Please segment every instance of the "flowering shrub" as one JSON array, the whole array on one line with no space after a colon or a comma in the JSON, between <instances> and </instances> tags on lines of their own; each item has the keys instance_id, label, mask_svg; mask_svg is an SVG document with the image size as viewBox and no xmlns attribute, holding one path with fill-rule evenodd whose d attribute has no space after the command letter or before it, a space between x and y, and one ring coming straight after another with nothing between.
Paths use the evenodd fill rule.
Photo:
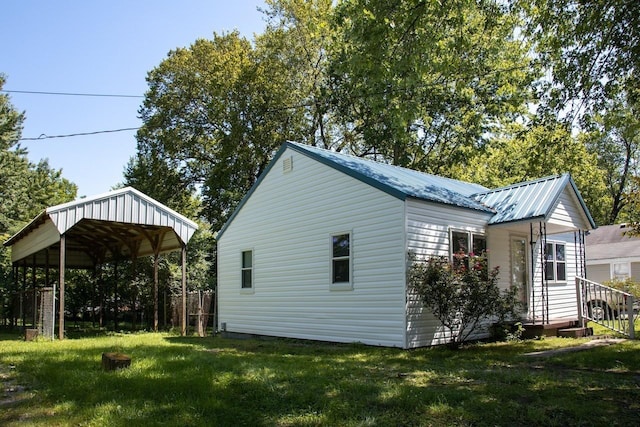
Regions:
<instances>
[{"instance_id":1,"label":"flowering shrub","mask_svg":"<svg viewBox=\"0 0 640 427\"><path fill-rule=\"evenodd\" d=\"M520 307L515 286L501 292L497 284L499 272L498 266L489 271L486 256L471 254L455 254L453 264L445 257L435 257L423 262L416 261L413 256L409 276L409 284L425 306L431 310L436 318L451 332L450 346L457 348L475 331L482 321L489 319L500 322L510 317L515 317Z\"/></svg>"}]
</instances>

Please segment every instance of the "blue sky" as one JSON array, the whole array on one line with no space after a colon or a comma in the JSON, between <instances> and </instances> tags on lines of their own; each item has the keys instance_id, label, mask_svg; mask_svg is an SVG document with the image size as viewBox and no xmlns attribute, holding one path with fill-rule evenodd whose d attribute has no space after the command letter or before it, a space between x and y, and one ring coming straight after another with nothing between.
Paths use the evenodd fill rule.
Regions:
<instances>
[{"instance_id":1,"label":"blue sky","mask_svg":"<svg viewBox=\"0 0 640 427\"><path fill-rule=\"evenodd\" d=\"M265 3L257 0L91 0L10 0L3 3L0 18L0 72L8 78L3 90L101 94L144 95L147 88L145 76L164 59L170 50L191 45L197 38L212 38L213 32L222 33L236 29L249 40L254 34L263 32L265 25L263 14L256 9ZM123 180L123 171L129 159L136 154L135 130L122 132L21 142L29 151L29 159L34 162L47 158L51 167L62 170L63 176L78 185L78 197L105 193ZM123 98L45 95L9 93L14 108L26 113L22 138L34 138L44 134L50 136L139 127L138 111L143 98Z\"/></svg>"}]
</instances>

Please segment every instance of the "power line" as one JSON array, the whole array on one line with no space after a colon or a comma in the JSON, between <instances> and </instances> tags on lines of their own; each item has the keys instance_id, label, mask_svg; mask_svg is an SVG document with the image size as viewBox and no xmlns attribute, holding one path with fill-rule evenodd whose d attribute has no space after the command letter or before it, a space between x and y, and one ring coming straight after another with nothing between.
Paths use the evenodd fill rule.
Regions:
<instances>
[{"instance_id":1,"label":"power line","mask_svg":"<svg viewBox=\"0 0 640 427\"><path fill-rule=\"evenodd\" d=\"M82 93L58 92L36 91L10 90L0 90L0 92L9 93L32 94L43 95L66 96L71 96L94 97L102 97L125 98L145 98L141 95L111 94Z\"/></svg>"},{"instance_id":2,"label":"power line","mask_svg":"<svg viewBox=\"0 0 640 427\"><path fill-rule=\"evenodd\" d=\"M131 128L125 128L109 130L95 131L91 132L77 133L62 135L53 135L49 136L45 134L41 134L41 135L35 138L22 138L18 141L34 141L47 139L72 137L81 136L94 135L99 134L121 132L125 131L138 130L140 127L133 127Z\"/></svg>"}]
</instances>

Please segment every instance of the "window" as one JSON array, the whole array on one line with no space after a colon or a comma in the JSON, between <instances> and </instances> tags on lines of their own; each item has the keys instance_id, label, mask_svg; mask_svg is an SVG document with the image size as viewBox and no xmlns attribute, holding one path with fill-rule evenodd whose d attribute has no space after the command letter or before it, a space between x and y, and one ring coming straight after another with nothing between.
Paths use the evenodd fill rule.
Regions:
<instances>
[{"instance_id":1,"label":"window","mask_svg":"<svg viewBox=\"0 0 640 427\"><path fill-rule=\"evenodd\" d=\"M241 289L253 289L253 250L242 251L242 257L241 280Z\"/></svg>"},{"instance_id":2,"label":"window","mask_svg":"<svg viewBox=\"0 0 640 427\"><path fill-rule=\"evenodd\" d=\"M615 279L620 280L624 280L630 277L630 268L629 263L614 263L613 266L613 271L612 278Z\"/></svg>"},{"instance_id":3,"label":"window","mask_svg":"<svg viewBox=\"0 0 640 427\"><path fill-rule=\"evenodd\" d=\"M547 243L545 249L545 279L551 281L566 281L566 264L565 245L561 243Z\"/></svg>"},{"instance_id":4,"label":"window","mask_svg":"<svg viewBox=\"0 0 640 427\"><path fill-rule=\"evenodd\" d=\"M341 283L350 283L350 234L346 233L347 234L332 235L332 284Z\"/></svg>"},{"instance_id":5,"label":"window","mask_svg":"<svg viewBox=\"0 0 640 427\"><path fill-rule=\"evenodd\" d=\"M468 262L469 256L482 256L486 251L486 237L482 235L468 232L458 231L451 231L451 244L450 248L453 266L456 268L463 266L468 267Z\"/></svg>"}]
</instances>

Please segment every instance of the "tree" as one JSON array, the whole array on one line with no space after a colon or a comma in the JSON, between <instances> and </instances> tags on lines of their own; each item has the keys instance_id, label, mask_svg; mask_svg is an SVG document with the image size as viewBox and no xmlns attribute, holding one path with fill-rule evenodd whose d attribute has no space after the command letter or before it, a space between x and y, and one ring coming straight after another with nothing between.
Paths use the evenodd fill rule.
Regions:
<instances>
[{"instance_id":1,"label":"tree","mask_svg":"<svg viewBox=\"0 0 640 427\"><path fill-rule=\"evenodd\" d=\"M283 79L279 82L293 94L292 100L293 104L280 107L294 111L296 119L291 124L299 127L293 131L296 141L326 148L339 146L342 139L342 122L336 115L330 103L330 84L327 73L327 69L334 29L331 24L334 9L332 0L266 0L267 8L263 10L268 24L265 33L255 39L256 53L267 67L273 67Z\"/></svg>"},{"instance_id":2,"label":"tree","mask_svg":"<svg viewBox=\"0 0 640 427\"><path fill-rule=\"evenodd\" d=\"M548 71L548 78L539 82L543 112L561 113L572 123L577 118L588 118L589 113L599 111L614 95L626 92L633 98L637 98L640 80L639 70L640 60L640 2L629 0L515 0L514 4L524 15L527 23L525 27L527 34L534 43L538 64Z\"/></svg>"},{"instance_id":3,"label":"tree","mask_svg":"<svg viewBox=\"0 0 640 427\"><path fill-rule=\"evenodd\" d=\"M77 186L63 177L61 171L52 169L45 158L36 164L31 163L27 157L28 151L19 145L25 114L17 111L11 103L8 95L0 93L0 238L3 242L48 206L67 202L75 198L77 191ZM4 246L0 246L0 301L2 291L6 291L12 286L11 271L11 262L8 251ZM0 74L0 90L4 85L6 79L4 75Z\"/></svg>"},{"instance_id":4,"label":"tree","mask_svg":"<svg viewBox=\"0 0 640 427\"><path fill-rule=\"evenodd\" d=\"M280 70L262 60L248 41L236 32L224 35L214 34L213 40L198 40L189 48L174 51L148 75L149 88L140 113L144 123L138 134L138 151L151 153L180 172L182 181L191 185L200 185L204 203L203 214L216 230L221 228L229 214L266 167L272 155L282 142L295 138L296 111L282 107L296 104L288 85L283 85Z\"/></svg>"},{"instance_id":5,"label":"tree","mask_svg":"<svg viewBox=\"0 0 640 427\"><path fill-rule=\"evenodd\" d=\"M629 205L628 194L639 190L632 178L638 176L638 161L640 161L640 121L630 105L623 99L613 99L608 102L608 108L601 113L594 116L590 125L590 132L584 134L583 139L589 151L597 156L599 168L603 171L608 195L610 201L604 224L613 224L620 220L628 220L634 214L627 209Z\"/></svg>"},{"instance_id":6,"label":"tree","mask_svg":"<svg viewBox=\"0 0 640 427\"><path fill-rule=\"evenodd\" d=\"M351 151L395 164L438 174L450 175L449 166L465 163L493 132L525 112L525 102L529 99L528 86L535 74L527 56L528 46L514 36L518 18L495 1L477 2L464 0L451 2L362 0L340 2L336 15L337 36L341 39L334 45L329 69L337 111L350 123L345 137Z\"/></svg>"},{"instance_id":7,"label":"tree","mask_svg":"<svg viewBox=\"0 0 640 427\"><path fill-rule=\"evenodd\" d=\"M579 138L572 136L567 125L557 122L552 124L525 126L514 123L505 135L491 142L486 149L471 161L469 167L456 169L455 173L461 179L478 183L490 188L495 188L566 172L570 173L582 195L595 221L601 224L607 223L608 208L611 204L604 183L604 175L598 164L596 155L589 152Z\"/></svg>"},{"instance_id":8,"label":"tree","mask_svg":"<svg viewBox=\"0 0 640 427\"><path fill-rule=\"evenodd\" d=\"M457 348L472 334L474 333L483 321L492 320L504 321L510 316L517 316L520 305L515 287L501 291L497 284L499 271L497 267L489 271L486 256L470 256L468 263L462 262L456 267L450 264L447 258L435 257L423 262L413 262L410 270L409 281L411 288L423 303L450 333L450 346Z\"/></svg>"}]
</instances>

